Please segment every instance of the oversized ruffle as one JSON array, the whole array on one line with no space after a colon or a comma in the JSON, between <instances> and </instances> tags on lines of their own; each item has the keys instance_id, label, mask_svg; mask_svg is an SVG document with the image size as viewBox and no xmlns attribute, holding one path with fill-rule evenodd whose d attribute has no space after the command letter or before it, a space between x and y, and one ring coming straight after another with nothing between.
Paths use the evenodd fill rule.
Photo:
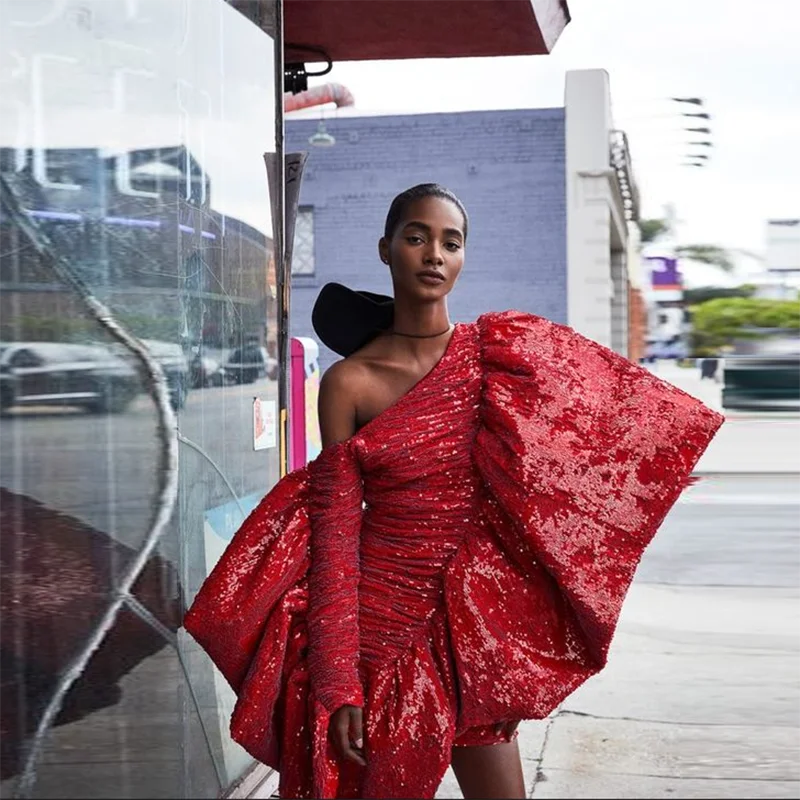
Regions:
<instances>
[{"instance_id":1,"label":"oversized ruffle","mask_svg":"<svg viewBox=\"0 0 800 800\"><path fill-rule=\"evenodd\" d=\"M324 451L315 463L280 480L242 526L192 604L184 623L223 673L239 696L231 722L231 735L257 759L280 770L282 797L432 797L448 764L453 743L467 729L504 720L543 717L604 664L623 600L642 554L723 419L695 399L569 329L529 315L509 312L484 316L466 332L432 378L367 426L372 448L380 450L390 431L395 437L401 415L411 418L417 398L429 407L433 396L479 362L483 382L464 380L465 391L479 392L472 460L479 474L473 508L460 545L443 566L443 603L417 626L391 660L366 666L357 648L358 520L353 510L361 504L355 439ZM359 703L363 692L368 768L338 764L326 735L330 714L343 702ZM309 613L309 555L316 550L325 561L311 571L313 610ZM458 401L452 420L469 419L470 397ZM427 452L421 433L419 454Z\"/></svg>"},{"instance_id":2,"label":"oversized ruffle","mask_svg":"<svg viewBox=\"0 0 800 800\"><path fill-rule=\"evenodd\" d=\"M516 311L482 316L478 321L483 381L480 424L473 455L486 487L483 509L489 536L470 536L447 572L447 604L460 688L460 725L469 726L503 719L544 718L579 685L604 666L623 601L645 549L690 478L692 470L724 418L694 398L619 355L563 326Z\"/></svg>"},{"instance_id":3,"label":"oversized ruffle","mask_svg":"<svg viewBox=\"0 0 800 800\"><path fill-rule=\"evenodd\" d=\"M200 589L184 618L184 627L204 649L239 697L231 721L231 735L255 757L278 769L280 752L276 715L281 695L285 690L284 669L290 655L297 662L306 660L292 635L298 627L305 628L310 535L308 512L308 468L302 468L283 478L248 516Z\"/></svg>"}]
</instances>

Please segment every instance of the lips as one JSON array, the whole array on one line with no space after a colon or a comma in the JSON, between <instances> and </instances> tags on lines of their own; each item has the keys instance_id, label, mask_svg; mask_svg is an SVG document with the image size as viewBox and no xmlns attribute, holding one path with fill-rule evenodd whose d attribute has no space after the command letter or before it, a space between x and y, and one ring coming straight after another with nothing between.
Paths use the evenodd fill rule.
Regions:
<instances>
[{"instance_id":1,"label":"lips","mask_svg":"<svg viewBox=\"0 0 800 800\"><path fill-rule=\"evenodd\" d=\"M440 283L445 281L445 276L436 270L425 270L417 273L417 277L427 283L434 283L432 282Z\"/></svg>"}]
</instances>

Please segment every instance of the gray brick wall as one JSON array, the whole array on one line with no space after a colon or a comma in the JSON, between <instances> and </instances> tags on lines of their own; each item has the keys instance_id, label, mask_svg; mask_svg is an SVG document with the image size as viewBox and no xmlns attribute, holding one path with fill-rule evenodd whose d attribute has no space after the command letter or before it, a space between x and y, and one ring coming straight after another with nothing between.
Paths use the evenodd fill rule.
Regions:
<instances>
[{"instance_id":1,"label":"gray brick wall","mask_svg":"<svg viewBox=\"0 0 800 800\"><path fill-rule=\"evenodd\" d=\"M317 129L317 120L288 120L286 124L286 151L306 150L310 152L300 203L314 207L316 277L293 279L291 317L292 335L314 336L309 317L319 288L326 282L337 281L356 288L391 294L387 269L378 259L377 247L390 201L397 193L419 182L438 182L452 189L463 201L471 218L464 271L449 301L453 321L469 321L487 311L515 308L566 323L566 217L564 112L561 108L376 117L328 117L326 127L336 138L336 145L326 149L311 147L306 140ZM337 358L323 347L321 357L323 370Z\"/></svg>"}]
</instances>

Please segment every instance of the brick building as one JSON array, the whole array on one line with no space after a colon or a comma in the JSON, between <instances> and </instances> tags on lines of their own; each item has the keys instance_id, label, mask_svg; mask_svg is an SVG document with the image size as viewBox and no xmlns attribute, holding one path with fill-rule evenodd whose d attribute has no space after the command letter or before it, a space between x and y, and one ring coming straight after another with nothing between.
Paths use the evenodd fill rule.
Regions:
<instances>
[{"instance_id":1,"label":"brick building","mask_svg":"<svg viewBox=\"0 0 800 800\"><path fill-rule=\"evenodd\" d=\"M311 336L310 313L320 285L333 280L355 287L391 294L388 270L378 259L377 245L390 202L397 193L418 182L438 182L451 188L463 201L471 217L466 265L449 305L454 320L467 321L486 311L515 306L560 321L566 321L566 254L563 108L538 110L343 118L328 126L338 142L325 150L312 148L301 193L300 236L313 229L313 275L309 263L309 242L299 242L293 258L292 333ZM316 120L287 121L287 150L302 148L317 126Z\"/></svg>"},{"instance_id":2,"label":"brick building","mask_svg":"<svg viewBox=\"0 0 800 800\"><path fill-rule=\"evenodd\" d=\"M608 82L605 72L594 70L568 74L565 107L556 108L387 116L357 116L341 112L325 124L336 145L319 149L307 143L319 126L318 118L286 119L287 151L310 151L303 180L293 261L291 324L294 336L312 336L311 310L320 287L329 280L376 292L392 293L388 272L378 258L377 245L391 199L405 188L424 181L444 184L462 199L471 217L465 269L449 302L453 320L466 322L487 311L514 308L566 323L621 352L628 353L628 223L637 199L623 197L626 184L612 164ZM321 366L325 369L336 357L322 347Z\"/></svg>"}]
</instances>

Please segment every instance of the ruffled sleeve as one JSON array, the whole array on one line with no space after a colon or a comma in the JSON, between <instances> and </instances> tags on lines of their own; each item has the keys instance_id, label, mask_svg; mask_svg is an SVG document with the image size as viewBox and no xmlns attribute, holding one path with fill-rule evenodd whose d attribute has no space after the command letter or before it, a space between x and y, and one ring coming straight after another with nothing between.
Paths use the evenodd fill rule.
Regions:
<instances>
[{"instance_id":1,"label":"ruffled sleeve","mask_svg":"<svg viewBox=\"0 0 800 800\"><path fill-rule=\"evenodd\" d=\"M358 624L359 548L362 514L363 484L359 467L350 441L327 447L310 466L311 487L309 511L311 523L311 564L309 574L309 608L308 612L309 662L311 685L315 695L329 713L333 713L344 704L363 706L363 692L358 672L360 646Z\"/></svg>"},{"instance_id":2,"label":"ruffled sleeve","mask_svg":"<svg viewBox=\"0 0 800 800\"><path fill-rule=\"evenodd\" d=\"M578 618L594 658L603 663L623 600L643 552L688 481L692 470L724 418L687 394L625 358L563 326L530 315L508 312L483 316L479 321L484 379L482 404L483 423L476 447L480 470L503 509L512 517L533 558L554 578Z\"/></svg>"},{"instance_id":3,"label":"ruffled sleeve","mask_svg":"<svg viewBox=\"0 0 800 800\"><path fill-rule=\"evenodd\" d=\"M644 551L690 478L691 471L724 419L721 415L637 365L564 326L516 311L482 316L477 322L482 370L481 417L473 454L487 490L483 515L491 535L470 537L448 572L448 610L462 693L462 725L545 716L580 684L603 667L625 596Z\"/></svg>"},{"instance_id":4,"label":"ruffled sleeve","mask_svg":"<svg viewBox=\"0 0 800 800\"><path fill-rule=\"evenodd\" d=\"M286 592L304 578L308 564L309 527L307 510L308 494L308 469L304 468L288 475L278 482L246 519L198 592L184 618L183 626L203 647L235 691L239 693L263 642L263 637L268 621Z\"/></svg>"}]
</instances>

